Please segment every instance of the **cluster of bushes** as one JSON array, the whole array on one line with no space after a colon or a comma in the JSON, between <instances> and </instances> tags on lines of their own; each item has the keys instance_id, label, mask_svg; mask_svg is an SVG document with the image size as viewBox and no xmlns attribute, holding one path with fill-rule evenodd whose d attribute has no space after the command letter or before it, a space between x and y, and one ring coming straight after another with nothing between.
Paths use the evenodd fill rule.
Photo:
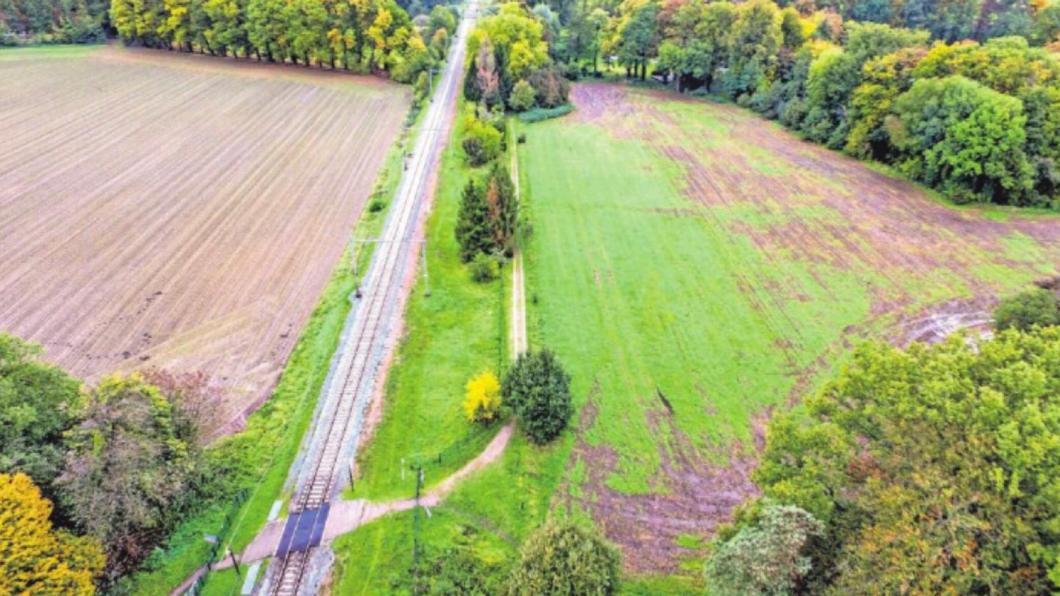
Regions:
<instances>
[{"instance_id":1,"label":"cluster of bushes","mask_svg":"<svg viewBox=\"0 0 1060 596\"><path fill-rule=\"evenodd\" d=\"M717 535L706 576L712 593L863 593L867 586L880 593L951 593L1046 594L1060 589L1060 498L1060 351L1056 295L1038 289L1005 302L997 313L998 336L972 345L959 335L933 347L915 343L905 351L883 344L862 345L840 375L806 403L804 411L781 414L770 422L765 450L754 478L764 495L738 511L735 524Z\"/></svg>"},{"instance_id":2,"label":"cluster of bushes","mask_svg":"<svg viewBox=\"0 0 1060 596\"><path fill-rule=\"evenodd\" d=\"M1042 286L1028 290L1002 300L994 313L994 325L996 330L1017 329L1023 331L1029 331L1035 327L1043 327L1060 325L1060 295L1049 283Z\"/></svg>"},{"instance_id":3,"label":"cluster of bushes","mask_svg":"<svg viewBox=\"0 0 1060 596\"><path fill-rule=\"evenodd\" d=\"M463 406L467 421L475 423L489 423L499 418L504 407L519 419L521 429L534 444L543 445L558 437L566 427L573 413L569 377L553 353L548 350L521 353L513 365L507 372L501 384L491 372L484 372L472 378L467 384Z\"/></svg>"},{"instance_id":4,"label":"cluster of bushes","mask_svg":"<svg viewBox=\"0 0 1060 596\"><path fill-rule=\"evenodd\" d=\"M429 549L408 573L391 579L391 588L396 593L440 595L445 594L530 596L543 595L596 595L605 596L618 593L620 556L617 549L603 538L595 528L583 523L553 520L533 532L522 545L519 561L513 566L482 559L474 550L475 529L465 526L444 550Z\"/></svg>"},{"instance_id":5,"label":"cluster of bushes","mask_svg":"<svg viewBox=\"0 0 1060 596\"><path fill-rule=\"evenodd\" d=\"M506 148L504 114L496 110L490 111L481 105L477 107L469 105L462 122L462 146L468 164L474 167L482 166L498 158Z\"/></svg>"},{"instance_id":6,"label":"cluster of bushes","mask_svg":"<svg viewBox=\"0 0 1060 596\"><path fill-rule=\"evenodd\" d=\"M90 593L94 579L109 587L137 566L160 544L202 491L206 491L208 480L198 434L201 407L214 392L203 375L171 375L160 371L106 378L90 389L82 389L80 382L61 370L38 360L40 348L0 333L0 494L4 531L39 536L40 550L23 543L24 553L5 553L0 565L20 567L12 576L0 569L0 592L5 592L3 581L15 581L10 592L51 593L49 585L81 586L70 592ZM53 532L52 522L61 527Z\"/></svg>"},{"instance_id":7,"label":"cluster of bushes","mask_svg":"<svg viewBox=\"0 0 1060 596\"><path fill-rule=\"evenodd\" d=\"M472 102L482 102L488 109L499 108L522 112L536 107L553 108L567 104L570 85L559 69L551 61L544 23L541 14L528 12L522 4L511 2L500 6L497 14L483 18L470 36L468 54L471 58L464 81L464 97Z\"/></svg>"},{"instance_id":8,"label":"cluster of bushes","mask_svg":"<svg viewBox=\"0 0 1060 596\"><path fill-rule=\"evenodd\" d=\"M498 110L487 110L484 105L469 105L461 128L462 146L467 162L474 167L490 165L484 172L471 174L463 190L454 233L459 244L461 260L469 265L469 271L473 281L486 283L497 279L502 261L514 254L519 216L518 198L509 170L497 160L506 149L504 129L505 123L504 114Z\"/></svg>"},{"instance_id":9,"label":"cluster of bushes","mask_svg":"<svg viewBox=\"0 0 1060 596\"><path fill-rule=\"evenodd\" d=\"M554 108L536 108L520 113L518 117L521 122L528 123L532 123L559 117L567 114L573 111L573 105L568 103Z\"/></svg>"},{"instance_id":10,"label":"cluster of bushes","mask_svg":"<svg viewBox=\"0 0 1060 596\"><path fill-rule=\"evenodd\" d=\"M105 25L107 6L105 0L0 0L0 47L40 43L90 43L101 42L106 38Z\"/></svg>"},{"instance_id":11,"label":"cluster of bushes","mask_svg":"<svg viewBox=\"0 0 1060 596\"><path fill-rule=\"evenodd\" d=\"M508 168L495 161L483 175L470 177L463 191L455 232L460 248L461 259L466 263L473 262L481 256L498 258L512 255L514 248L516 229L518 222L518 202Z\"/></svg>"},{"instance_id":12,"label":"cluster of bushes","mask_svg":"<svg viewBox=\"0 0 1060 596\"><path fill-rule=\"evenodd\" d=\"M437 6L419 27L394 0L368 0L354 3L311 0L148 0L112 0L109 15L113 25L125 43L160 48L207 52L213 55L257 58L262 60L339 68L361 73L386 72L399 82L415 82L419 77L425 80L433 64L443 57L456 21L451 8Z\"/></svg>"}]
</instances>

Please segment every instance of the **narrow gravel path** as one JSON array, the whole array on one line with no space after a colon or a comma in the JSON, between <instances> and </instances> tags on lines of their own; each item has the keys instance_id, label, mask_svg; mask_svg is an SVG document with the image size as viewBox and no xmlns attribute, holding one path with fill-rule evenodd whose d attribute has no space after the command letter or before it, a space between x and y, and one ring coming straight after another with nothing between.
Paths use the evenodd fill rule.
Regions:
<instances>
[{"instance_id":1,"label":"narrow gravel path","mask_svg":"<svg viewBox=\"0 0 1060 596\"><path fill-rule=\"evenodd\" d=\"M512 354L514 358L526 351L528 347L525 306L525 288L523 262L523 257L521 247L517 246L513 259L512 280L511 328ZM517 151L518 143L514 143L511 155L511 174L514 184L518 205L522 201Z\"/></svg>"}]
</instances>

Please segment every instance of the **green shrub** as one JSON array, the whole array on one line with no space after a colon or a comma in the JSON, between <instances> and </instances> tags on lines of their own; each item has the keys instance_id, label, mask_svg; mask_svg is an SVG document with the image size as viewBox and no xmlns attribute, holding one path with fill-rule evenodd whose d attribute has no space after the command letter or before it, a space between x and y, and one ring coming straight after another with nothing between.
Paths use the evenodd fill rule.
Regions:
<instances>
[{"instance_id":1,"label":"green shrub","mask_svg":"<svg viewBox=\"0 0 1060 596\"><path fill-rule=\"evenodd\" d=\"M707 564L706 573L711 594L784 594L793 593L800 579L808 574L812 567L810 558L803 553L803 548L810 539L823 533L823 525L806 511L794 506L765 506L754 523L745 527L717 547Z\"/></svg>"},{"instance_id":2,"label":"green shrub","mask_svg":"<svg viewBox=\"0 0 1060 596\"><path fill-rule=\"evenodd\" d=\"M0 473L12 474L18 472L26 473L50 501L57 501L53 483L63 469L65 452L62 443L63 436L75 425L81 400L80 382L61 369L42 360L42 347L0 332Z\"/></svg>"},{"instance_id":3,"label":"green shrub","mask_svg":"<svg viewBox=\"0 0 1060 596\"><path fill-rule=\"evenodd\" d=\"M521 551L521 560L508 579L507 593L512 596L548 594L553 595L608 595L618 592L620 555L615 547L608 542L594 530L569 522L550 522L533 533L524 544Z\"/></svg>"},{"instance_id":4,"label":"green shrub","mask_svg":"<svg viewBox=\"0 0 1060 596\"><path fill-rule=\"evenodd\" d=\"M522 113L518 116L520 121L526 123L532 123L541 121L566 115L574 110L573 104L565 104L554 108L536 108Z\"/></svg>"},{"instance_id":5,"label":"green shrub","mask_svg":"<svg viewBox=\"0 0 1060 596\"><path fill-rule=\"evenodd\" d=\"M530 76L528 82L534 88L537 101L543 108L555 108L568 103L570 88L570 83L558 68L553 66L540 69L533 72Z\"/></svg>"},{"instance_id":6,"label":"green shrub","mask_svg":"<svg viewBox=\"0 0 1060 596\"><path fill-rule=\"evenodd\" d=\"M1001 301L994 314L995 328L999 331L1012 328L1026 331L1035 326L1060 325L1060 307L1056 294L1046 289L1036 288L1005 299Z\"/></svg>"},{"instance_id":7,"label":"green shrub","mask_svg":"<svg viewBox=\"0 0 1060 596\"><path fill-rule=\"evenodd\" d=\"M505 567L497 562L481 559L471 544L476 532L470 527L463 527L460 534L453 539L454 545L443 550L427 545L415 565L406 572L394 575L390 580L391 593L410 594L488 596L501 593L505 576Z\"/></svg>"},{"instance_id":8,"label":"green shrub","mask_svg":"<svg viewBox=\"0 0 1060 596\"><path fill-rule=\"evenodd\" d=\"M488 255L480 252L473 259L470 265L470 271L473 281L480 283L488 283L498 278L498 268L496 260Z\"/></svg>"},{"instance_id":9,"label":"green shrub","mask_svg":"<svg viewBox=\"0 0 1060 596\"><path fill-rule=\"evenodd\" d=\"M539 352L528 352L520 355L505 377L502 387L503 402L514 410L520 422L520 427L532 442L541 445L549 442L557 437L567 425L572 413L569 377L551 351L544 350Z\"/></svg>"},{"instance_id":10,"label":"green shrub","mask_svg":"<svg viewBox=\"0 0 1060 596\"><path fill-rule=\"evenodd\" d=\"M462 147L466 155L468 164L474 167L483 165L494 159L500 154L502 146L502 134L492 125L479 119L472 115L468 115L464 122L464 139L462 143Z\"/></svg>"},{"instance_id":11,"label":"green shrub","mask_svg":"<svg viewBox=\"0 0 1060 596\"><path fill-rule=\"evenodd\" d=\"M512 254L518 217L518 207L510 174L506 167L499 163L495 163L484 177L470 179L464 189L455 230L456 239L460 245L462 262L469 262L479 253L493 254L498 253Z\"/></svg>"},{"instance_id":12,"label":"green shrub","mask_svg":"<svg viewBox=\"0 0 1060 596\"><path fill-rule=\"evenodd\" d=\"M508 103L511 109L518 112L523 112L530 109L536 105L536 91L526 80L519 80L514 86L510 95Z\"/></svg>"},{"instance_id":13,"label":"green shrub","mask_svg":"<svg viewBox=\"0 0 1060 596\"><path fill-rule=\"evenodd\" d=\"M766 443L753 478L766 499L803 508L826 526L825 536L807 543L800 556L809 556L812 569L799 585L799 592L811 594L861 594L870 586L873 593L1047 594L1060 587L1058 551L1042 545L1056 543L1055 520L1060 518L1060 462L1060 402L1055 398L1060 384L1060 326L1021 332L1011 328L973 346L957 335L931 347L917 342L904 351L881 342L860 345L838 376L794 411L774 415L767 428Z\"/></svg>"}]
</instances>

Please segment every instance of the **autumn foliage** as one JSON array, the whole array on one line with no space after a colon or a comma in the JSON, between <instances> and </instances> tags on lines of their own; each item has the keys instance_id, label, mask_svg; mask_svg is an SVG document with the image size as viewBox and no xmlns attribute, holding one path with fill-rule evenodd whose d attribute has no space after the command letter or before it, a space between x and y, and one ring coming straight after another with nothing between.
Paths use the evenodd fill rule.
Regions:
<instances>
[{"instance_id":1,"label":"autumn foliage","mask_svg":"<svg viewBox=\"0 0 1060 596\"><path fill-rule=\"evenodd\" d=\"M96 541L90 538L80 538L61 530L53 530L51 521L52 503L43 497L28 475L17 473L13 474L0 474L0 594L68 594L77 595L94 593L94 579L101 574L105 561L102 549Z\"/></svg>"},{"instance_id":2,"label":"autumn foliage","mask_svg":"<svg viewBox=\"0 0 1060 596\"><path fill-rule=\"evenodd\" d=\"M463 407L466 419L470 422L481 423L490 422L496 419L499 413L501 402L500 393L501 387L497 378L492 372L486 371L472 378L467 384Z\"/></svg>"}]
</instances>

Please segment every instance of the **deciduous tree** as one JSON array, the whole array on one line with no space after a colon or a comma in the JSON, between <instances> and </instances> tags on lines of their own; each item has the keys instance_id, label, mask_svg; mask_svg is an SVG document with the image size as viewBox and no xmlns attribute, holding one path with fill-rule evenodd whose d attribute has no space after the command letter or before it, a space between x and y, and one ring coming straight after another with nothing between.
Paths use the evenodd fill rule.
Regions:
<instances>
[{"instance_id":1,"label":"deciduous tree","mask_svg":"<svg viewBox=\"0 0 1060 596\"><path fill-rule=\"evenodd\" d=\"M492 422L499 414L501 405L500 392L500 383L492 372L486 371L474 377L468 381L465 391L463 406L465 417L469 422L478 423Z\"/></svg>"},{"instance_id":2,"label":"deciduous tree","mask_svg":"<svg viewBox=\"0 0 1060 596\"><path fill-rule=\"evenodd\" d=\"M994 322L996 330L1014 329L1028 331L1035 326L1041 326L1060 325L1060 301L1053 291L1040 288L1033 288L1002 300L994 314Z\"/></svg>"},{"instance_id":3,"label":"deciduous tree","mask_svg":"<svg viewBox=\"0 0 1060 596\"><path fill-rule=\"evenodd\" d=\"M94 580L103 570L105 559L99 544L94 539L78 537L62 530L53 530L50 519L52 504L40 492L27 475L19 473L13 475L0 473L0 594L54 594L89 595L95 592Z\"/></svg>"},{"instance_id":4,"label":"deciduous tree","mask_svg":"<svg viewBox=\"0 0 1060 596\"><path fill-rule=\"evenodd\" d=\"M710 593L728 595L758 594L763 595L780 595L794 593L812 567L810 558L802 551L811 538L822 535L824 527L811 514L795 506L766 505L746 522L745 526L724 542L712 553L707 566L707 576Z\"/></svg>"},{"instance_id":5,"label":"deciduous tree","mask_svg":"<svg viewBox=\"0 0 1060 596\"><path fill-rule=\"evenodd\" d=\"M914 344L905 351L879 343L858 347L851 363L817 395L808 400L804 412L779 415L770 423L765 451L754 477L768 499L804 508L825 525L825 536L807 547L814 568L807 591L859 592L869 585L880 592L947 593L1046 593L1060 587L1060 545L1055 532L1060 510L1060 401L1060 327L1050 327L1025 334L1011 329L973 347L960 336L934 346Z\"/></svg>"},{"instance_id":6,"label":"deciduous tree","mask_svg":"<svg viewBox=\"0 0 1060 596\"><path fill-rule=\"evenodd\" d=\"M68 434L69 456L64 473L58 480L60 494L78 528L101 541L108 556L108 577L115 578L134 568L166 534L185 506L193 492L199 461L199 451L183 419L186 415L156 387L149 384L139 375L107 377L91 391L81 423Z\"/></svg>"},{"instance_id":7,"label":"deciduous tree","mask_svg":"<svg viewBox=\"0 0 1060 596\"><path fill-rule=\"evenodd\" d=\"M617 593L619 586L619 572L620 556L616 548L610 544L594 529L568 521L551 521L532 534L523 545L519 562L508 579L507 593L512 596L533 596L547 594L555 596L606 595Z\"/></svg>"},{"instance_id":8,"label":"deciduous tree","mask_svg":"<svg viewBox=\"0 0 1060 596\"><path fill-rule=\"evenodd\" d=\"M1029 203L1034 182L1032 166L1023 151L1026 119L1019 100L994 91L958 75L942 79L919 80L896 101L895 109L900 125L890 136L901 153L899 168L912 177L939 188L957 201L989 201L1017 204Z\"/></svg>"},{"instance_id":9,"label":"deciduous tree","mask_svg":"<svg viewBox=\"0 0 1060 596\"><path fill-rule=\"evenodd\" d=\"M29 475L37 485L43 487L49 498L55 498L52 483L62 470L64 463L63 434L76 422L80 406L80 383L59 368L40 361L41 348L12 336L0 333L0 473L22 472Z\"/></svg>"}]
</instances>

